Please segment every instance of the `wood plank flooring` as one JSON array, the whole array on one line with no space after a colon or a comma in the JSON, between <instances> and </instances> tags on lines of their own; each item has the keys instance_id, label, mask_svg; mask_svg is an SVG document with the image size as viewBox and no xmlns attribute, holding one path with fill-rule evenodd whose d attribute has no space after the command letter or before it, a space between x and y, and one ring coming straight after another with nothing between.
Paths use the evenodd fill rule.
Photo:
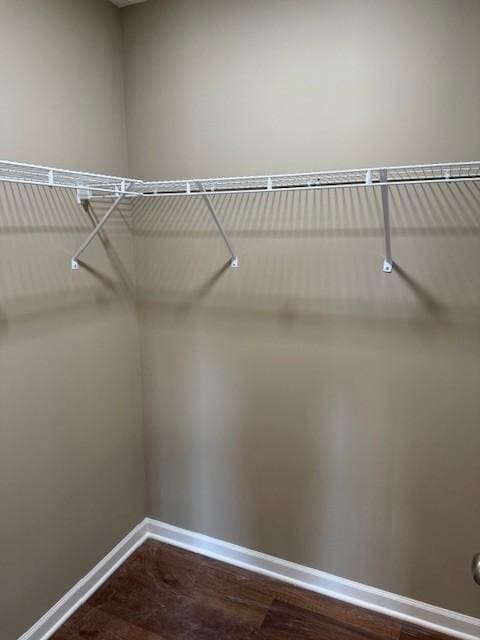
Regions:
<instances>
[{"instance_id":1,"label":"wood plank flooring","mask_svg":"<svg viewBox=\"0 0 480 640\"><path fill-rule=\"evenodd\" d=\"M142 545L74 615L52 636L53 640L445 640L445 636L409 625L392 618L280 582L171 546L150 540Z\"/></svg>"}]
</instances>

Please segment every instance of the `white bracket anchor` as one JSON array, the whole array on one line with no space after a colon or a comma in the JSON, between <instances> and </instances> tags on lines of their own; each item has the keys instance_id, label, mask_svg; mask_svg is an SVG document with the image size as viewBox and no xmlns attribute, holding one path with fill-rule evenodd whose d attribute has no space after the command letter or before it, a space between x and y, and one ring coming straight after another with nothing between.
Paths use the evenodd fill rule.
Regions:
<instances>
[{"instance_id":1,"label":"white bracket anchor","mask_svg":"<svg viewBox=\"0 0 480 640\"><path fill-rule=\"evenodd\" d=\"M83 204L91 199L93 194L91 190L92 189L87 188L79 187L76 192L77 196L77 204Z\"/></svg>"}]
</instances>

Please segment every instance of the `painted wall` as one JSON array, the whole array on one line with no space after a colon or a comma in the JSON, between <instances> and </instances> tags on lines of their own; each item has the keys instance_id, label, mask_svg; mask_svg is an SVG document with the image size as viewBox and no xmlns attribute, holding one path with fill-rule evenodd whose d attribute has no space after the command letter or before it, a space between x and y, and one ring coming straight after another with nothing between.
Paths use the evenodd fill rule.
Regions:
<instances>
[{"instance_id":1,"label":"painted wall","mask_svg":"<svg viewBox=\"0 0 480 640\"><path fill-rule=\"evenodd\" d=\"M224 249L198 200L141 203L134 219L128 206L113 219L101 241L93 243L78 274L69 272L69 258L91 227L90 217L65 192L9 187L0 189L0 489L1 527L0 637L17 637L146 514L141 422L144 409L148 457L149 514L161 519L399 593L478 616L478 592L470 576L470 559L479 546L478 483L480 348L479 190L475 185L391 189L396 272L389 277L380 272L383 252L378 193L360 191L219 198L218 205L242 259L239 271L227 268ZM229 174L474 158L480 157L479 4L474 0L243 2L212 0L156 0L118 12L107 0L0 0L0 74L0 158L146 177ZM135 301L141 316L142 397ZM123 61L127 88L128 155L123 97ZM121 14L126 55L122 61ZM134 227L134 247L126 227Z\"/></svg>"},{"instance_id":2,"label":"painted wall","mask_svg":"<svg viewBox=\"0 0 480 640\"><path fill-rule=\"evenodd\" d=\"M201 0L150 0L147 4L125 8L127 106L130 161L133 173L145 178L230 175L300 171L477 158L480 138L479 15L478 0L342 0L335 2L328 0Z\"/></svg>"},{"instance_id":3,"label":"painted wall","mask_svg":"<svg viewBox=\"0 0 480 640\"><path fill-rule=\"evenodd\" d=\"M9 160L90 171L107 172L116 175L124 175L127 167L123 74L121 51L122 35L119 11L107 0L44 0L40 2L32 0L0 0L1 22L0 50L2 79L0 107L0 148L2 157Z\"/></svg>"},{"instance_id":4,"label":"painted wall","mask_svg":"<svg viewBox=\"0 0 480 640\"><path fill-rule=\"evenodd\" d=\"M131 237L121 216L115 216L102 239L94 242L84 256L86 267L72 274L69 259L93 227L89 216L74 202L74 195L55 190L9 186L0 187L0 562L0 639L15 639L28 628L145 516L145 496L138 341L134 299L134 257ZM107 0L0 0L0 75L2 79L0 106L0 158L120 173L127 172L122 76L120 13ZM121 213L128 220L128 208Z\"/></svg>"},{"instance_id":5,"label":"painted wall","mask_svg":"<svg viewBox=\"0 0 480 640\"><path fill-rule=\"evenodd\" d=\"M383 246L378 193L362 191L219 197L216 203L240 255L240 269L225 268L226 252L199 200L145 201L138 206L135 222L137 279L141 327L150 516L430 603L479 616L479 593L470 575L470 559L480 547L480 513L478 509L480 418L480 255L478 249L480 191L476 185L391 188L395 274L382 274ZM471 0L329 1L152 0L124 10L130 172L145 178L225 175L480 158L480 3Z\"/></svg>"}]
</instances>

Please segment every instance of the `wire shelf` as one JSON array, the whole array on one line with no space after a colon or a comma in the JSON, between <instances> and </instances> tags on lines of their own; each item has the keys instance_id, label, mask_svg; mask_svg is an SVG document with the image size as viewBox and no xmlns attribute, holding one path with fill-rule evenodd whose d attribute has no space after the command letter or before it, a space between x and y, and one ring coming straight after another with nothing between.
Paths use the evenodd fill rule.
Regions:
<instances>
[{"instance_id":1,"label":"wire shelf","mask_svg":"<svg viewBox=\"0 0 480 640\"><path fill-rule=\"evenodd\" d=\"M246 192L257 193L262 192L372 186L450 181L455 182L473 180L480 180L480 161L449 163L348 170L312 172L291 174L278 174L255 176L143 182L143 195L148 196L200 195L206 192L210 194L220 193L229 194Z\"/></svg>"},{"instance_id":2,"label":"wire shelf","mask_svg":"<svg viewBox=\"0 0 480 640\"><path fill-rule=\"evenodd\" d=\"M188 196L202 197L228 250L233 269L239 266L237 254L219 218L211 196L217 194L256 193L268 193L288 191L362 187L380 187L381 195L385 242L385 256L383 267L384 273L391 273L393 269L390 223L389 186L394 185L480 181L480 161L358 169L271 175L159 181L147 181L51 168L42 166L0 161L0 182L71 189L76 190L78 202L98 198L113 198L112 205L71 259L71 268L76 271L79 267L79 258L98 234L124 198Z\"/></svg>"},{"instance_id":3,"label":"wire shelf","mask_svg":"<svg viewBox=\"0 0 480 640\"><path fill-rule=\"evenodd\" d=\"M143 181L129 178L73 171L42 166L0 161L0 182L6 182L72 189L90 192L94 195L110 197L123 193L128 197L184 196L221 193L228 194L249 192L253 193L279 191L356 187L423 183L448 181L453 182L480 181L480 161L360 169L237 177L200 178L160 181Z\"/></svg>"},{"instance_id":4,"label":"wire shelf","mask_svg":"<svg viewBox=\"0 0 480 640\"><path fill-rule=\"evenodd\" d=\"M132 195L142 195L142 182L120 177L60 169L49 167L5 161L0 161L0 182L7 182L21 184L62 188L112 195L129 190ZM140 191L135 190L136 184L140 184Z\"/></svg>"}]
</instances>

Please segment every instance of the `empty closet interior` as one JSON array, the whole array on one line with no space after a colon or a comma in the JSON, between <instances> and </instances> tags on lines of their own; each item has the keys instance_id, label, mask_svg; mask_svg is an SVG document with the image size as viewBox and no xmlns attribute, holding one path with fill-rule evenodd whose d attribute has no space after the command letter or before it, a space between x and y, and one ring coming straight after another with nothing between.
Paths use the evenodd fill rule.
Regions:
<instances>
[{"instance_id":1,"label":"empty closet interior","mask_svg":"<svg viewBox=\"0 0 480 640\"><path fill-rule=\"evenodd\" d=\"M103 609L93 568L101 566L105 581L116 568L117 592L138 581L138 567L159 552L169 570L190 574L207 589L207 572L217 575L219 558L235 566L224 580L249 582L249 568L257 572L252 587L264 617L254 618L251 636L236 636L226 622L204 638L315 638L284 631L271 602L300 606L294 584L402 621L398 627L366 626L368 638L410 638L406 623L463 638L480 638L480 517L478 506L480 431L480 4L477 0L145 0L0 0L0 541L0 640L48 640L91 595ZM174 621L159 639L196 638L190 628L174 636ZM91 637L72 625L59 640ZM92 637L111 640L100 620ZM262 581L261 573L285 581L276 586ZM149 635L117 635L124 640L150 639ZM335 607L335 615L347 625L348 614ZM311 615L321 605L303 603Z\"/></svg>"}]
</instances>

